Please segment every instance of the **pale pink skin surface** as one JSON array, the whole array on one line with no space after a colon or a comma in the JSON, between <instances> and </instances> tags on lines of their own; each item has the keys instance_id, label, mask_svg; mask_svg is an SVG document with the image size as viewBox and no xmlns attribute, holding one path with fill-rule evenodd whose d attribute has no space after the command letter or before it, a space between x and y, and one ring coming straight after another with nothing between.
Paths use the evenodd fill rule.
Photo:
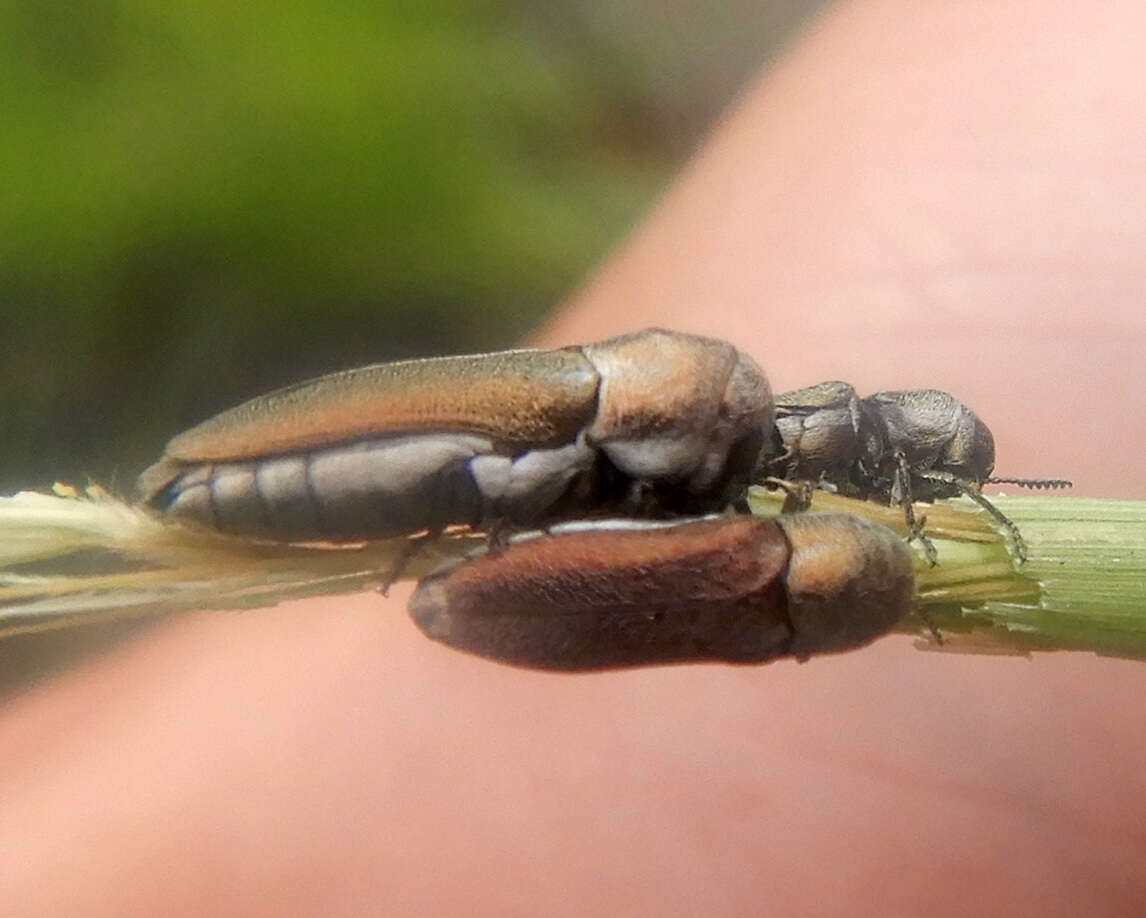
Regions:
<instances>
[{"instance_id":1,"label":"pale pink skin surface","mask_svg":"<svg viewBox=\"0 0 1146 918\"><path fill-rule=\"evenodd\" d=\"M396 914L534 915L931 913L1110 914L1140 912L1146 892L1146 666L1074 654L1023 660L921 654L902 636L845 656L761 667L692 666L574 678L521 672L467 657L425 641L404 614L405 588L387 602L370 594L289 605L253 614L188 616L10 705L0 713L0 909L3 915ZM1145 322L1146 7L1037 0L956 5L871 0L840 7L749 92L636 236L545 330L544 343L583 341L655 323L728 337L758 357L778 389L839 377L867 390L927 386L949 389L977 409L995 430L1002 474L1073 476L1081 494L1146 497Z\"/></svg>"}]
</instances>

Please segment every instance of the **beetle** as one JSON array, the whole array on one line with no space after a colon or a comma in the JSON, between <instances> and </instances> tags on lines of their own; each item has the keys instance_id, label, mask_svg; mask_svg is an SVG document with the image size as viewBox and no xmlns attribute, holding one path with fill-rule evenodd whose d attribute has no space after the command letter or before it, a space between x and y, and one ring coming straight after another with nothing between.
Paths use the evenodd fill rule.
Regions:
<instances>
[{"instance_id":1,"label":"beetle","mask_svg":"<svg viewBox=\"0 0 1146 918\"><path fill-rule=\"evenodd\" d=\"M380 364L330 375L275 391L226 411L171 439L161 459L142 473L138 484L145 503L165 516L200 523L231 534L286 542L363 540L442 530L454 526L494 530L607 512L649 517L717 511L742 497L774 418L769 382L754 361L724 341L651 328L585 346L551 350L521 350Z\"/></svg>"},{"instance_id":2,"label":"beetle","mask_svg":"<svg viewBox=\"0 0 1146 918\"><path fill-rule=\"evenodd\" d=\"M505 549L448 565L423 579L409 601L409 612L417 625L428 637L458 649L517 666L564 671L581 671L675 662L759 663L790 656L799 659L858 648L889 632L914 606L913 556L905 541L886 527L848 514L802 513L769 519L747 516L664 522L625 520L562 524L547 532L513 536Z\"/></svg>"},{"instance_id":3,"label":"beetle","mask_svg":"<svg viewBox=\"0 0 1146 918\"><path fill-rule=\"evenodd\" d=\"M1026 546L1015 524L981 494L982 484L1007 482L1030 487L1066 487L1070 481L991 478L996 456L993 435L973 411L948 393L933 389L880 392L861 399L850 384L834 380L776 396L775 424L771 440L762 453L756 477L784 481L808 481L851 497L870 498L902 506L911 537L920 541L931 564L936 562L935 550L914 514L912 502L966 495L985 509L1009 531L1020 561L1026 558Z\"/></svg>"}]
</instances>

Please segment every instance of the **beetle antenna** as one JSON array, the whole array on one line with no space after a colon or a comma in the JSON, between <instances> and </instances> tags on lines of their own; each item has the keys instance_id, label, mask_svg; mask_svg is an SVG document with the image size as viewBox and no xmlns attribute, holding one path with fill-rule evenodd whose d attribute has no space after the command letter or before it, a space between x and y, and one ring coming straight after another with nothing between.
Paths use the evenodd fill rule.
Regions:
<instances>
[{"instance_id":1,"label":"beetle antenna","mask_svg":"<svg viewBox=\"0 0 1146 918\"><path fill-rule=\"evenodd\" d=\"M1010 484L1027 488L1039 490L1065 489L1073 487L1073 481L1057 479L1031 479L996 477L984 479L984 484Z\"/></svg>"}]
</instances>

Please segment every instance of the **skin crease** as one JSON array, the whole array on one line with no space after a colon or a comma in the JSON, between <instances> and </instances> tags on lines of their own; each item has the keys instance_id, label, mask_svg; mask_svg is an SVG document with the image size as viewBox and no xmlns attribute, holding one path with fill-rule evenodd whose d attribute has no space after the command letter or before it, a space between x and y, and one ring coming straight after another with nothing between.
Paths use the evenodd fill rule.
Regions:
<instances>
[{"instance_id":1,"label":"skin crease","mask_svg":"<svg viewBox=\"0 0 1146 918\"><path fill-rule=\"evenodd\" d=\"M253 614L188 616L161 626L106 658L10 703L0 714L0 907L3 915L396 914L536 915L697 914L1130 914L1146 895L1146 666L1076 654L1019 659L926 655L901 636L837 657L759 667L687 666L575 678L523 672L457 654L421 638L404 612L407 588L385 603L373 594L296 603ZM1086 5L1062 1L929 4L875 0L842 5L821 21L740 101L641 229L537 339L548 345L589 341L654 323L728 338L760 360L778 391L836 377L861 390L931 386L950 390L980 413L996 434L1000 474L1074 477L1080 494L1146 498L1145 313L1146 192L1141 3Z\"/></svg>"}]
</instances>

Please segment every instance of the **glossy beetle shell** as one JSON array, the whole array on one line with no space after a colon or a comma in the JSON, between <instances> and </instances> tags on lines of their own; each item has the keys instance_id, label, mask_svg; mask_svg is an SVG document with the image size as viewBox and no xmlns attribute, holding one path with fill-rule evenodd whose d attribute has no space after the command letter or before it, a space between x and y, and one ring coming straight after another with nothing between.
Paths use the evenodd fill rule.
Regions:
<instances>
[{"instance_id":1,"label":"glossy beetle shell","mask_svg":"<svg viewBox=\"0 0 1146 918\"><path fill-rule=\"evenodd\" d=\"M218 415L171 440L162 459L140 476L143 499L160 512L240 535L284 541L369 539L462 525L481 528L498 522L537 523L614 509L626 513L704 512L722 507L742 494L772 421L772 397L766 378L753 361L723 341L653 329L586 346L549 351L516 351L385 364L339 373L279 390Z\"/></svg>"},{"instance_id":2,"label":"glossy beetle shell","mask_svg":"<svg viewBox=\"0 0 1146 918\"><path fill-rule=\"evenodd\" d=\"M670 524L617 521L557 527L549 534L518 540L503 552L452 565L422 580L410 601L411 616L427 636L458 649L520 666L571 671L676 662L718 661L747 663L841 651L863 646L892 629L912 607L914 594L913 557L903 541L890 530L850 515L808 513L765 520L753 517L717 518Z\"/></svg>"}]
</instances>

